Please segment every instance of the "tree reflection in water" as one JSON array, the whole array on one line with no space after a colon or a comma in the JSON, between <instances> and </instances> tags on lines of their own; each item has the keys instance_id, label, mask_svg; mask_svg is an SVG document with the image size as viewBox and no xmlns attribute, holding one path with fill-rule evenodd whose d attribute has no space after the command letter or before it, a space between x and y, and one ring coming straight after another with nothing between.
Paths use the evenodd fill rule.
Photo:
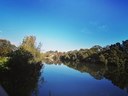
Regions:
<instances>
[{"instance_id":1,"label":"tree reflection in water","mask_svg":"<svg viewBox=\"0 0 128 96\"><path fill-rule=\"evenodd\" d=\"M117 68L119 67L111 66L107 66L100 64L86 64L82 63L70 62L66 62L63 64L67 65L67 66L75 69L82 72L86 72L93 76L94 78L100 80L104 78L111 80L113 84L124 90L128 93L128 72L127 68L121 67Z\"/></svg>"}]
</instances>

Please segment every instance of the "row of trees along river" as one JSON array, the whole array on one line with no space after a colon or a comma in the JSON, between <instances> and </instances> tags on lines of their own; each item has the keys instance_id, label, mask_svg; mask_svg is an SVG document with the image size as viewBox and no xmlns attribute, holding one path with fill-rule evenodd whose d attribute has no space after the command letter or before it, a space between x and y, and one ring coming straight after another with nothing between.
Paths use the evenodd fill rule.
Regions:
<instances>
[{"instance_id":1,"label":"row of trees along river","mask_svg":"<svg viewBox=\"0 0 128 96\"><path fill-rule=\"evenodd\" d=\"M78 52L77 50L66 52L68 53L64 53L61 57L60 55L60 60L64 62L69 62L67 61L74 62L83 62L101 64L115 66L119 67L123 67L127 69L128 67L128 63L127 65L128 61L128 40L125 40L127 41L123 41L120 45L120 43L118 43L108 46L102 48L101 46L97 45L96 45L89 49L80 49Z\"/></svg>"},{"instance_id":2,"label":"row of trees along river","mask_svg":"<svg viewBox=\"0 0 128 96\"><path fill-rule=\"evenodd\" d=\"M42 66L41 62L44 61L44 62L53 63L62 63L68 66L78 70L82 72L87 72L89 73L97 79L102 79L102 77L108 78L109 79L113 81L113 83L121 88L125 88L128 84L127 79L128 81L128 40L124 41L121 43L117 43L109 46L103 47L96 45L89 49L83 49L66 52L50 51L45 53L41 53L41 44L37 45L36 44L36 38L33 36L29 36L24 38L21 44L17 48L16 46L11 44L10 41L6 40L0 39L0 74L1 78L0 79L0 83L4 88L9 95L12 96L31 96L31 92L35 92L36 95L37 84L40 74L40 70ZM116 77L125 78L121 80Z\"/></svg>"},{"instance_id":3,"label":"row of trees along river","mask_svg":"<svg viewBox=\"0 0 128 96\"><path fill-rule=\"evenodd\" d=\"M65 52L63 53L55 51L50 51L46 53L47 58L51 54L55 54L53 57L53 61L47 60L48 65L49 63L52 64L52 63L57 64L59 63L60 64L62 63L69 67L79 71L88 73L96 79L100 80L104 78L105 78L112 81L112 83L122 89L127 91L128 94L128 40L127 40L120 43L112 44L112 45L104 47L102 47L98 45L96 45L89 49L83 49L71 51Z\"/></svg>"}]
</instances>

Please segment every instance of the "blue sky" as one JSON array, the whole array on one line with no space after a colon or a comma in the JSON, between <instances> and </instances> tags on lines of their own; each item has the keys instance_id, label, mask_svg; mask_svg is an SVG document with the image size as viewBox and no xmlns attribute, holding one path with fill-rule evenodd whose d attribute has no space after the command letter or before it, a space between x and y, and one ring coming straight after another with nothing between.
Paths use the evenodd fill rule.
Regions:
<instances>
[{"instance_id":1,"label":"blue sky","mask_svg":"<svg viewBox=\"0 0 128 96\"><path fill-rule=\"evenodd\" d=\"M37 40L37 42L42 42L43 46L42 45L42 50L46 51L51 50L65 51L83 48L89 48L96 44L103 46L115 43L124 40L128 39L128 1L126 0L0 0L0 38L8 39L9 40L13 43L17 45L19 45L22 41L22 40L25 36L32 35L36 36Z\"/></svg>"}]
</instances>

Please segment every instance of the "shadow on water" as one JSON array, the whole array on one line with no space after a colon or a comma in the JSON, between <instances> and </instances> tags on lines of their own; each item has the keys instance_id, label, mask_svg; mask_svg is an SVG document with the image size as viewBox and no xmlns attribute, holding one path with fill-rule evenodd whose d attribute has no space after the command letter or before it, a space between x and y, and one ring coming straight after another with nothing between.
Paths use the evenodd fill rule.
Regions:
<instances>
[{"instance_id":1,"label":"shadow on water","mask_svg":"<svg viewBox=\"0 0 128 96\"><path fill-rule=\"evenodd\" d=\"M128 72L127 68L121 67L117 68L119 67L111 66L107 66L100 64L90 64L71 62L65 62L64 64L67 66L77 70L81 72L86 72L88 73L95 78L95 79L100 80L104 78L108 79L109 80L115 85L121 89L125 90L128 94Z\"/></svg>"},{"instance_id":2,"label":"shadow on water","mask_svg":"<svg viewBox=\"0 0 128 96\"><path fill-rule=\"evenodd\" d=\"M40 75L40 70L42 67L41 63L40 62L35 64L36 63L32 63L28 62L32 57L32 55L31 54L26 52L25 55L21 52L19 52L15 53L20 55L14 55L14 53L12 57L7 64L8 68L9 69L2 72L0 72L0 83L6 91L7 92L9 96L31 96L33 91L33 94L35 94L35 96L37 96L38 92L37 92L38 90L37 85L38 79Z\"/></svg>"}]
</instances>

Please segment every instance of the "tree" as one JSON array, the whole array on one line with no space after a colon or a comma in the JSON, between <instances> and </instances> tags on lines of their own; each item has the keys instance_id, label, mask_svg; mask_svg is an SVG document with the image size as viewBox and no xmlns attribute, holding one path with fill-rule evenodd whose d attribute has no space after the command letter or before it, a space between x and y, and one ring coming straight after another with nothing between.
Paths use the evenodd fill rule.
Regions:
<instances>
[{"instance_id":1,"label":"tree","mask_svg":"<svg viewBox=\"0 0 128 96\"><path fill-rule=\"evenodd\" d=\"M105 59L104 55L101 54L99 57L100 62L105 63L106 63L106 59Z\"/></svg>"},{"instance_id":2,"label":"tree","mask_svg":"<svg viewBox=\"0 0 128 96\"><path fill-rule=\"evenodd\" d=\"M16 46L11 44L10 41L2 39L0 39L0 56L5 56L5 57L9 55L10 52L11 54L11 52L16 50L17 49Z\"/></svg>"},{"instance_id":3,"label":"tree","mask_svg":"<svg viewBox=\"0 0 128 96\"><path fill-rule=\"evenodd\" d=\"M98 45L96 45L91 48L94 52L102 51L102 47Z\"/></svg>"},{"instance_id":4,"label":"tree","mask_svg":"<svg viewBox=\"0 0 128 96\"><path fill-rule=\"evenodd\" d=\"M41 43L40 42L38 46L36 46L36 37L34 36L28 36L24 38L22 44L21 43L20 48L22 48L28 51L32 54L34 58L34 62L42 61L41 60L41 56L40 51L41 47Z\"/></svg>"},{"instance_id":5,"label":"tree","mask_svg":"<svg viewBox=\"0 0 128 96\"><path fill-rule=\"evenodd\" d=\"M89 49L80 49L79 51L73 52L75 51L70 51L64 54L62 55L64 56L60 56L61 61L62 60L74 62L74 61L77 62L75 61L80 62L85 62L89 63L87 62L96 63L102 63L109 66L109 65L112 66L120 67L124 68L128 68L128 63L127 65L128 59L128 40L124 41L121 43L123 44L119 43L113 44L109 46L102 48L101 46L97 45L94 46Z\"/></svg>"},{"instance_id":6,"label":"tree","mask_svg":"<svg viewBox=\"0 0 128 96\"><path fill-rule=\"evenodd\" d=\"M29 62L34 59L32 54L26 50L22 48L19 48L19 49L13 52L12 53L10 58L7 63L8 70L7 70L3 72L2 73L0 69L0 77L1 75L0 81L3 86L6 90L9 96L31 96L32 93L31 92L36 88L38 80L40 74L40 70L42 66L39 62L35 63L36 62Z\"/></svg>"}]
</instances>

